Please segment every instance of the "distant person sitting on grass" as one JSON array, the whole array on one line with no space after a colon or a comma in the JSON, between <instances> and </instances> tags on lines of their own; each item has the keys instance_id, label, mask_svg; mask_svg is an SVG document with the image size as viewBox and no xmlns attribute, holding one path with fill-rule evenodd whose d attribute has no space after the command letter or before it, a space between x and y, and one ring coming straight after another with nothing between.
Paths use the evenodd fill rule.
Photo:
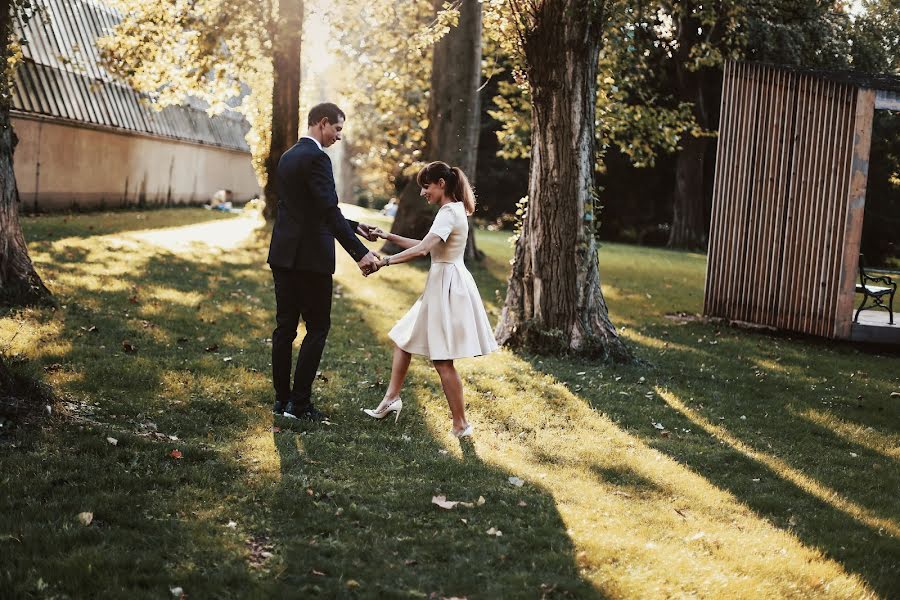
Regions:
<instances>
[{"instance_id":1,"label":"distant person sitting on grass","mask_svg":"<svg viewBox=\"0 0 900 600\"><path fill-rule=\"evenodd\" d=\"M395 198L391 198L388 203L384 206L382 210L382 214L389 217L393 217L396 215L398 208L398 204Z\"/></svg>"},{"instance_id":2,"label":"distant person sitting on grass","mask_svg":"<svg viewBox=\"0 0 900 600\"><path fill-rule=\"evenodd\" d=\"M216 191L209 203L210 204L204 205L204 208L226 212L238 212L240 209L234 209L232 200L233 198L232 190L223 190Z\"/></svg>"}]
</instances>

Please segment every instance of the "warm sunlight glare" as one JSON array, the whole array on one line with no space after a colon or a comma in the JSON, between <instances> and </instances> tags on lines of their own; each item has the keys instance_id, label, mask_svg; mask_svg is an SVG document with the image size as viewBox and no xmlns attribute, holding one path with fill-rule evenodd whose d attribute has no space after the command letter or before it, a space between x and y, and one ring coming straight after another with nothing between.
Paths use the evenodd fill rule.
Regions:
<instances>
[{"instance_id":1,"label":"warm sunlight glare","mask_svg":"<svg viewBox=\"0 0 900 600\"><path fill-rule=\"evenodd\" d=\"M188 250L195 244L203 244L212 249L232 250L240 246L261 223L255 214L251 216L243 216L225 221L217 221L180 227L132 232L121 234L121 238L139 241L169 250L173 252Z\"/></svg>"}]
</instances>

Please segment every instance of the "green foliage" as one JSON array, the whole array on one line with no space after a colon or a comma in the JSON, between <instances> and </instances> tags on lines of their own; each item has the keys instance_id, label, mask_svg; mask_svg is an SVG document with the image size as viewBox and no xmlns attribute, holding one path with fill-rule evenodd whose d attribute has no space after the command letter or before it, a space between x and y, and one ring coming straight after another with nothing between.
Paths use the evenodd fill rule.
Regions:
<instances>
[{"instance_id":1,"label":"green foliage","mask_svg":"<svg viewBox=\"0 0 900 600\"><path fill-rule=\"evenodd\" d=\"M862 5L863 12L853 20L851 31L853 42L851 52L853 68L864 72L900 75L900 11L895 0L863 0Z\"/></svg>"},{"instance_id":2,"label":"green foliage","mask_svg":"<svg viewBox=\"0 0 900 600\"><path fill-rule=\"evenodd\" d=\"M270 35L273 19L278 17L271 3L252 0L203 0L162 3L152 0L110 0L122 17L109 35L99 40L97 44L105 68L151 99L159 107L185 102L189 96L207 103L212 114L231 108L242 112L252 127L246 139L251 149L254 167L261 182L265 179L265 160L269 147L271 116L272 59Z\"/></svg>"},{"instance_id":3,"label":"green foliage","mask_svg":"<svg viewBox=\"0 0 900 600\"><path fill-rule=\"evenodd\" d=\"M352 158L362 186L373 197L392 197L403 183L421 167L421 156L428 124L428 109L431 80L432 47L459 22L459 2L445 2L435 13L433 0L413 0L405 2L390 0L345 0L342 4L343 13L357 15L355 20L344 19L335 31L335 48L343 68L341 88L342 101L351 113L347 132Z\"/></svg>"},{"instance_id":4,"label":"green foliage","mask_svg":"<svg viewBox=\"0 0 900 600\"><path fill-rule=\"evenodd\" d=\"M362 187L375 196L394 196L397 179L409 174L414 170L422 150L427 119L431 69L431 45L455 22L454 12L444 10L436 17L431 0L417 0L399 3L391 0L348 0L345 10L358 18L343 21L345 26L335 30L335 48L345 71L342 77L342 103L346 104L349 116L347 137L352 147L351 153Z\"/></svg>"},{"instance_id":5,"label":"green foliage","mask_svg":"<svg viewBox=\"0 0 900 600\"><path fill-rule=\"evenodd\" d=\"M678 98L673 77L676 67L691 72L720 70L725 59L745 59L833 68L848 64L850 54L848 17L839 4L829 0L759 0L749 3L730 0L715 2L656 0L629 0L609 3L598 70L597 122L595 126L598 143L598 172L603 170L603 153L613 145L637 167L653 166L659 153L676 153L684 136L715 136L715 131L698 122L693 102ZM502 83L490 114L503 125L497 135L502 145L499 155L505 158L528 157L530 150L530 101L513 22L501 15L509 11L502 0L486 4L486 28L489 42L487 46L495 70L512 75ZM874 39L862 45L877 48L888 57L897 43L897 10L890 11L891 0L872 0L867 3L871 12L878 4L881 15L859 24ZM861 50L858 62L876 60Z\"/></svg>"}]
</instances>

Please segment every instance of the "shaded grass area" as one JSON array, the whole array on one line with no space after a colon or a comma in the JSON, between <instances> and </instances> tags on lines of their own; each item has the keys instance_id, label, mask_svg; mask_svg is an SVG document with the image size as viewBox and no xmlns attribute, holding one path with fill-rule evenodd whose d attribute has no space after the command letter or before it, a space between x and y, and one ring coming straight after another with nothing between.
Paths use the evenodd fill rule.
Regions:
<instances>
[{"instance_id":1,"label":"shaded grass area","mask_svg":"<svg viewBox=\"0 0 900 600\"><path fill-rule=\"evenodd\" d=\"M890 597L898 595L898 512L900 429L898 357L868 353L852 347L744 332L671 315L701 311L704 256L608 244L601 249L601 272L612 317L643 362L615 367L576 360L499 354L459 363L477 438L461 445L447 434L450 422L438 379L426 360L412 362L400 423L366 421L359 409L377 404L391 368L387 332L425 285L423 267L395 266L364 280L346 255L339 259L332 330L314 393L335 424L321 427L271 420L268 344L274 318L271 277L265 265L265 228L233 246L171 245L171 234L154 241L153 230L176 225L170 211L144 211L140 227L150 235L128 236L129 219L93 235L89 216L32 218L24 222L34 260L57 294L60 307L9 312L0 317L0 347L63 396L63 412L40 428L17 428L0 451L0 587L16 597L165 597L177 586L191 597L467 597L471 598L606 597ZM511 253L504 232L478 232L488 260L472 269L493 321L499 316ZM476 504L444 512L430 503L435 494ZM378 220L373 212L347 208L355 219ZM51 240L30 234L52 226ZM93 513L89 527L77 520L81 512Z\"/></svg>"}]
</instances>

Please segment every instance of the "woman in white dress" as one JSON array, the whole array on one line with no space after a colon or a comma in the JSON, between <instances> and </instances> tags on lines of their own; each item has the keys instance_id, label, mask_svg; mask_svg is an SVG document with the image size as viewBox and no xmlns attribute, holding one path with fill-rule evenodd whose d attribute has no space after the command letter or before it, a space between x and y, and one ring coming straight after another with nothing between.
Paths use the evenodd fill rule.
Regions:
<instances>
[{"instance_id":1,"label":"woman in white dress","mask_svg":"<svg viewBox=\"0 0 900 600\"><path fill-rule=\"evenodd\" d=\"M488 354L498 348L474 279L465 266L463 259L468 233L468 216L475 210L475 196L465 174L457 167L452 167L442 162L431 162L418 173L417 180L428 203L438 205L439 209L430 230L423 240L407 238L375 229L373 233L405 249L400 253L382 258L378 267L386 267L410 261L430 253L432 261L423 294L390 331L389 336L395 343L390 384L381 403L374 409L363 409L372 418L380 419L396 412L395 422L402 408L400 393L413 353L430 358L440 378L452 416L452 434L458 437L471 436L474 429L465 416L462 382L454 366L454 360Z\"/></svg>"}]
</instances>

